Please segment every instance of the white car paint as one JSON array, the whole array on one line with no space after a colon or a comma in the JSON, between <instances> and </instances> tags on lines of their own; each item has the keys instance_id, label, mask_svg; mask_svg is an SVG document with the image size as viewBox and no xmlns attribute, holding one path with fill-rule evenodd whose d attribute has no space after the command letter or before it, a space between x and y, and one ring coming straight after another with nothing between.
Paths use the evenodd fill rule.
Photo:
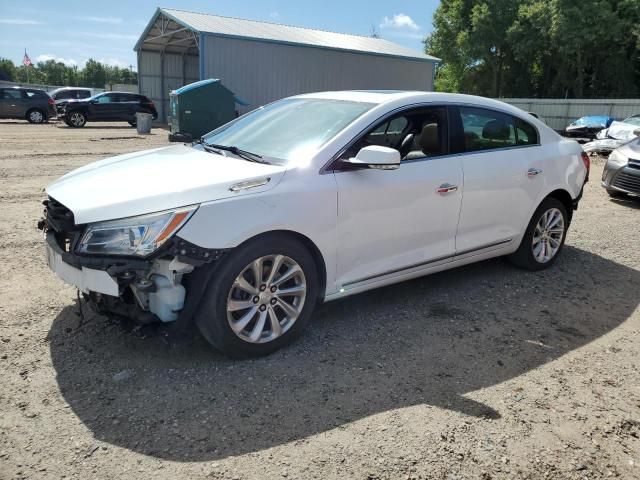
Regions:
<instances>
[{"instance_id":1,"label":"white car paint","mask_svg":"<svg viewBox=\"0 0 640 480\"><path fill-rule=\"evenodd\" d=\"M116 157L72 171L47 188L47 193L73 211L77 223L89 223L199 204L198 208L177 236L204 248L233 248L258 234L283 229L306 236L318 248L326 268L326 300L483 259L515 252L535 207L550 193L559 188L578 198L587 174L578 143L563 139L547 126L521 110L501 102L474 96L418 92L326 92L302 95L297 98L338 99L375 103L373 107L316 150L296 157L285 166L260 164L204 152L198 147L178 146ZM449 155L424 161L403 162L398 170L325 171L325 167L350 141L392 111L418 105L463 105L496 110L519 118L537 127L540 145ZM269 177L267 184L233 193L229 189L235 183ZM459 187L445 196L435 191L444 183ZM532 178L526 174L533 167L541 172Z\"/></svg>"},{"instance_id":2,"label":"white car paint","mask_svg":"<svg viewBox=\"0 0 640 480\"><path fill-rule=\"evenodd\" d=\"M73 205L72 209L76 223L81 224L133 216L189 205L268 190L276 185L286 170L284 166L258 164L205 152L199 147L194 148L184 145L178 145L118 156L93 163L70 172L46 188L48 194L65 205ZM237 183L262 178L271 179L265 185L255 189L232 192L229 188Z\"/></svg>"}]
</instances>

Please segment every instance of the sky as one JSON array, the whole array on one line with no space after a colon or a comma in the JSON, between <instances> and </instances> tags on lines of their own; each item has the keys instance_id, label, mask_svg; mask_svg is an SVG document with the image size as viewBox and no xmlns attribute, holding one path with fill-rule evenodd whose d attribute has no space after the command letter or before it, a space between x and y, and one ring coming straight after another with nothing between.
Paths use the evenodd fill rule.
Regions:
<instances>
[{"instance_id":1,"label":"sky","mask_svg":"<svg viewBox=\"0 0 640 480\"><path fill-rule=\"evenodd\" d=\"M422 39L432 30L431 19L440 0L409 0L398 2L375 0L324 0L316 1L294 0L229 0L225 1L185 0L142 0L119 1L61 0L56 1L30 0L19 2L12 0L0 0L0 56L21 64L25 48L33 63L50 59L82 67L89 57L109 64L136 69L136 58L133 47L158 6L228 16L369 36L374 31L382 38L416 50L423 50Z\"/></svg>"}]
</instances>

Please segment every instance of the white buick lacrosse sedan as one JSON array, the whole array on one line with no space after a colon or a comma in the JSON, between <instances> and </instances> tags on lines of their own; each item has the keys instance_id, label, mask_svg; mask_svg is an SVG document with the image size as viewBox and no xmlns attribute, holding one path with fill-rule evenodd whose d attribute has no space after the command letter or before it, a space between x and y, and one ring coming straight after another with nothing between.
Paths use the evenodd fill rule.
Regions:
<instances>
[{"instance_id":1,"label":"white buick lacrosse sedan","mask_svg":"<svg viewBox=\"0 0 640 480\"><path fill-rule=\"evenodd\" d=\"M46 188L45 215L39 225L45 232L48 265L64 281L77 287L98 311L131 317L141 322L167 322L180 329L195 323L209 342L228 355L241 357L267 354L292 341L303 329L318 303L497 256L508 256L515 265L535 271L550 266L557 259L589 173L589 160L575 141L564 139L528 113L498 101L472 96L434 93L387 91L347 91L307 94L280 100L255 110L215 130L195 142L118 156L92 163L67 174Z\"/></svg>"}]
</instances>

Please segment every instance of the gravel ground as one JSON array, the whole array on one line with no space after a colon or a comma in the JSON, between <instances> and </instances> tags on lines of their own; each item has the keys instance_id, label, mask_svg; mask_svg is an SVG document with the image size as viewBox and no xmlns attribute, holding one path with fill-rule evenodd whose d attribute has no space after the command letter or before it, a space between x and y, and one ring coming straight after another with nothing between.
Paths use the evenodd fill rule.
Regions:
<instances>
[{"instance_id":1,"label":"gravel ground","mask_svg":"<svg viewBox=\"0 0 640 480\"><path fill-rule=\"evenodd\" d=\"M563 255L552 269L537 273L522 272L497 259L389 287L321 306L303 338L287 349L259 360L231 361L214 352L197 333L176 345L168 345L151 329L142 329L85 311L84 322L79 318L75 291L55 278L45 267L41 236L34 226L41 212L42 187L70 169L106 156L166 144L166 131L155 129L146 137L118 124L90 125L79 131L56 124L29 125L22 122L0 122L0 372L0 478L26 478L355 479L557 479L640 478L640 443L640 248L639 201L611 201L599 184L603 161L595 158L590 183L570 231Z\"/></svg>"}]
</instances>

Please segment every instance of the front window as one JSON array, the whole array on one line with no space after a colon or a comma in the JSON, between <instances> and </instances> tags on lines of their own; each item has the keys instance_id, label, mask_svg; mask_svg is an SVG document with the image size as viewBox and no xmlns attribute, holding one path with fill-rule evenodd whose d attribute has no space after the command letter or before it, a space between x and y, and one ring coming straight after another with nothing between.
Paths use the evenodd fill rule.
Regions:
<instances>
[{"instance_id":1,"label":"front window","mask_svg":"<svg viewBox=\"0 0 640 480\"><path fill-rule=\"evenodd\" d=\"M203 139L206 143L237 147L263 156L287 162L291 160L313 155L320 147L357 118L375 105L370 103L326 99L294 98L279 101L258 109L205 135Z\"/></svg>"},{"instance_id":2,"label":"front window","mask_svg":"<svg viewBox=\"0 0 640 480\"><path fill-rule=\"evenodd\" d=\"M113 97L113 95L107 94L96 97L99 104L101 104L112 103L116 101Z\"/></svg>"}]
</instances>

